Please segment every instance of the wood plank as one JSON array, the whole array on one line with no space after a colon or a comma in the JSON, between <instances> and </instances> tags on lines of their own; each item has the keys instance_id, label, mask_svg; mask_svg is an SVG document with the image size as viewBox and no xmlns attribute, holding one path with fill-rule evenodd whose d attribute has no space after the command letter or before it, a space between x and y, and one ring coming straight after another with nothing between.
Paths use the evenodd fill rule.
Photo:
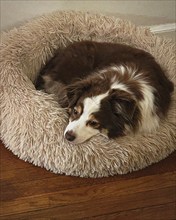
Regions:
<instances>
[{"instance_id":1,"label":"wood plank","mask_svg":"<svg viewBox=\"0 0 176 220\"><path fill-rule=\"evenodd\" d=\"M1 201L7 201L16 199L24 197L28 197L31 196L57 192L65 190L83 187L85 186L88 187L90 186L90 189L95 188L99 185L103 186L112 190L118 190L122 188L123 188L124 182L123 180L114 181L113 188L111 182L108 182L98 181L98 179L89 179L93 181L89 181L88 183L87 179L83 179L63 176L62 181L57 177L53 178L23 182L25 183L7 184L6 180L5 182L1 181L1 189L3 193L1 197ZM130 190L137 190L141 188L139 187L142 187L148 190L153 188L151 187L158 188L162 188L172 186L175 182L176 176L176 172L171 172L169 173L156 175L154 178L149 176L136 179L128 180L125 181L126 186L130 187ZM14 197L13 195L14 191L15 193Z\"/></svg>"},{"instance_id":2,"label":"wood plank","mask_svg":"<svg viewBox=\"0 0 176 220\"><path fill-rule=\"evenodd\" d=\"M48 185L49 189L45 188L46 185L41 185L34 183L32 186L32 182L26 186L18 186L18 188L13 185L12 188L4 188L3 191L4 191L1 204L0 211L1 212L12 214L29 211L37 210L47 208L51 206L61 206L81 202L90 201L99 198L104 199L108 196L116 197L121 196L126 196L132 193L136 193L143 192L151 190L156 190L175 185L176 172L171 172L173 173L162 174L155 176L151 176L143 177L135 179L123 181L118 181L116 184L108 183L90 186L90 185L72 189L67 189L63 190L59 188L55 189L55 185L50 188L50 184ZM30 202L32 198L32 203Z\"/></svg>"},{"instance_id":3,"label":"wood plank","mask_svg":"<svg viewBox=\"0 0 176 220\"><path fill-rule=\"evenodd\" d=\"M73 204L73 203L66 204L63 206L52 206L52 208L46 209L47 208L42 209L38 209L37 211L22 212L17 215L7 215L3 214L2 220L5 219L34 219L43 218L47 219L52 218L64 220L80 219L84 219L89 217L91 219L95 216L102 215L106 215L113 212L118 213L123 211L125 213L127 209L130 213L132 209L133 210L141 210L146 207L150 207L163 205L163 208L167 204L171 203L175 204L175 187L170 187L157 190L153 190L142 192L129 194L127 198L125 195L116 195L118 194L108 196L108 193L105 198L98 198L94 197L89 201L84 201ZM35 201L31 200L30 203L34 206L36 205ZM172 213L169 215L173 215L173 211ZM165 220L169 220L167 217ZM150 219L155 219L154 217ZM81 192L84 193L86 192Z\"/></svg>"},{"instance_id":4,"label":"wood plank","mask_svg":"<svg viewBox=\"0 0 176 220\"><path fill-rule=\"evenodd\" d=\"M55 177L57 177L58 176L53 173L51 173L51 172L44 169L42 169L38 167L32 167L34 166L23 169L18 169L18 168L14 170L9 170L1 171L0 178L1 184L9 184L22 183L35 180L47 179Z\"/></svg>"},{"instance_id":5,"label":"wood plank","mask_svg":"<svg viewBox=\"0 0 176 220\"><path fill-rule=\"evenodd\" d=\"M112 213L106 215L96 216L91 217L92 220L131 220L154 220L174 220L176 217L176 204L174 203L167 203L169 204L164 204L150 207L146 207L138 209L134 209L120 212ZM86 220L90 219L89 216L88 218L84 218L84 220Z\"/></svg>"}]
</instances>

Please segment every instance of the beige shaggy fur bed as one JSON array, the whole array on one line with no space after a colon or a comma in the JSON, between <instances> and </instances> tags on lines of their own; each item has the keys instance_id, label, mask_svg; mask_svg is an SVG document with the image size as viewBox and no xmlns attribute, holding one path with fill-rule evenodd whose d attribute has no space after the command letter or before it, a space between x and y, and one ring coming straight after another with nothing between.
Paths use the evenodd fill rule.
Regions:
<instances>
[{"instance_id":1,"label":"beige shaggy fur bed","mask_svg":"<svg viewBox=\"0 0 176 220\"><path fill-rule=\"evenodd\" d=\"M67 45L71 42L79 40L89 40L113 42L118 42L132 45L150 52L165 69L171 80L175 81L174 77L176 68L175 61L175 48L173 43L165 39L162 39L154 35L146 28L137 27L129 22L122 20L97 14L93 14L80 12L62 12L56 11L33 20L17 29L15 29L3 34L1 48L0 75L0 137L6 147L21 159L28 161L38 166L43 167L56 173L86 177L100 177L118 174L122 174L141 169L166 157L176 149L176 117L175 104L174 102L169 112L168 119L162 123L160 129L155 133L148 135L128 136L114 140L108 140L100 136L95 137L83 144L75 146L68 143L63 139L63 132L67 122L68 118L65 110L61 108L54 100L53 96L36 90L33 84L40 69L52 55L57 48L61 48ZM176 97L175 91L172 99Z\"/></svg>"}]
</instances>

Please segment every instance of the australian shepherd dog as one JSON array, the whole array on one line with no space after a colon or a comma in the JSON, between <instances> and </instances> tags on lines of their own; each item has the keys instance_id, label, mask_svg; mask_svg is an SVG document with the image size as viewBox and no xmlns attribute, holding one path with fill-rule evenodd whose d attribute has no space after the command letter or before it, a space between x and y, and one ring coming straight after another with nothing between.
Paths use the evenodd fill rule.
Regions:
<instances>
[{"instance_id":1,"label":"australian shepherd dog","mask_svg":"<svg viewBox=\"0 0 176 220\"><path fill-rule=\"evenodd\" d=\"M69 122L65 130L64 135L67 140L76 144L84 142L93 136L99 134L103 134L110 138L115 138L126 135L130 133L135 133L139 132L144 133L155 131L159 126L160 122L167 114L171 101L171 94L173 90L173 84L166 76L163 70L155 60L153 56L143 50L122 44L104 43L90 41L74 42L64 49L58 50L52 58L41 71L37 80L36 88L41 89L48 93L52 93L56 95L60 104L64 107L68 107L69 116Z\"/></svg>"}]
</instances>

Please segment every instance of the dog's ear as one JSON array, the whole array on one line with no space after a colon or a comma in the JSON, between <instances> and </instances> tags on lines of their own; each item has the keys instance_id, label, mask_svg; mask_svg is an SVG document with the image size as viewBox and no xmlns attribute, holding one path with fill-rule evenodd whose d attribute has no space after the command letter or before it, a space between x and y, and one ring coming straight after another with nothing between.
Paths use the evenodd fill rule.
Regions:
<instances>
[{"instance_id":1,"label":"dog's ear","mask_svg":"<svg viewBox=\"0 0 176 220\"><path fill-rule=\"evenodd\" d=\"M91 84L85 81L80 81L76 82L68 86L67 86L66 90L67 92L68 104L69 102L68 107L70 108L76 105L76 104L79 99L84 93L90 89L91 85Z\"/></svg>"},{"instance_id":2,"label":"dog's ear","mask_svg":"<svg viewBox=\"0 0 176 220\"><path fill-rule=\"evenodd\" d=\"M121 90L115 89L114 88L111 92L110 97L113 113L117 115L122 115L126 120L131 121L133 117L137 106L136 103L135 99L132 96L132 95L127 92Z\"/></svg>"}]
</instances>

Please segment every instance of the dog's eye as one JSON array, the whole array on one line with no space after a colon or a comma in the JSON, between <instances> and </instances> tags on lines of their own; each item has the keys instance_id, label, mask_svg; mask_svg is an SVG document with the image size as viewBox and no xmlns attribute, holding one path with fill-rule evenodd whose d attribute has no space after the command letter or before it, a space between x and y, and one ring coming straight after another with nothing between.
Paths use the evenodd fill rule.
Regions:
<instances>
[{"instance_id":1,"label":"dog's eye","mask_svg":"<svg viewBox=\"0 0 176 220\"><path fill-rule=\"evenodd\" d=\"M73 110L73 114L76 115L79 113L76 109L75 107Z\"/></svg>"},{"instance_id":2,"label":"dog's eye","mask_svg":"<svg viewBox=\"0 0 176 220\"><path fill-rule=\"evenodd\" d=\"M97 121L93 120L92 120L88 122L89 125L93 127L98 127L99 125L99 123Z\"/></svg>"}]
</instances>

